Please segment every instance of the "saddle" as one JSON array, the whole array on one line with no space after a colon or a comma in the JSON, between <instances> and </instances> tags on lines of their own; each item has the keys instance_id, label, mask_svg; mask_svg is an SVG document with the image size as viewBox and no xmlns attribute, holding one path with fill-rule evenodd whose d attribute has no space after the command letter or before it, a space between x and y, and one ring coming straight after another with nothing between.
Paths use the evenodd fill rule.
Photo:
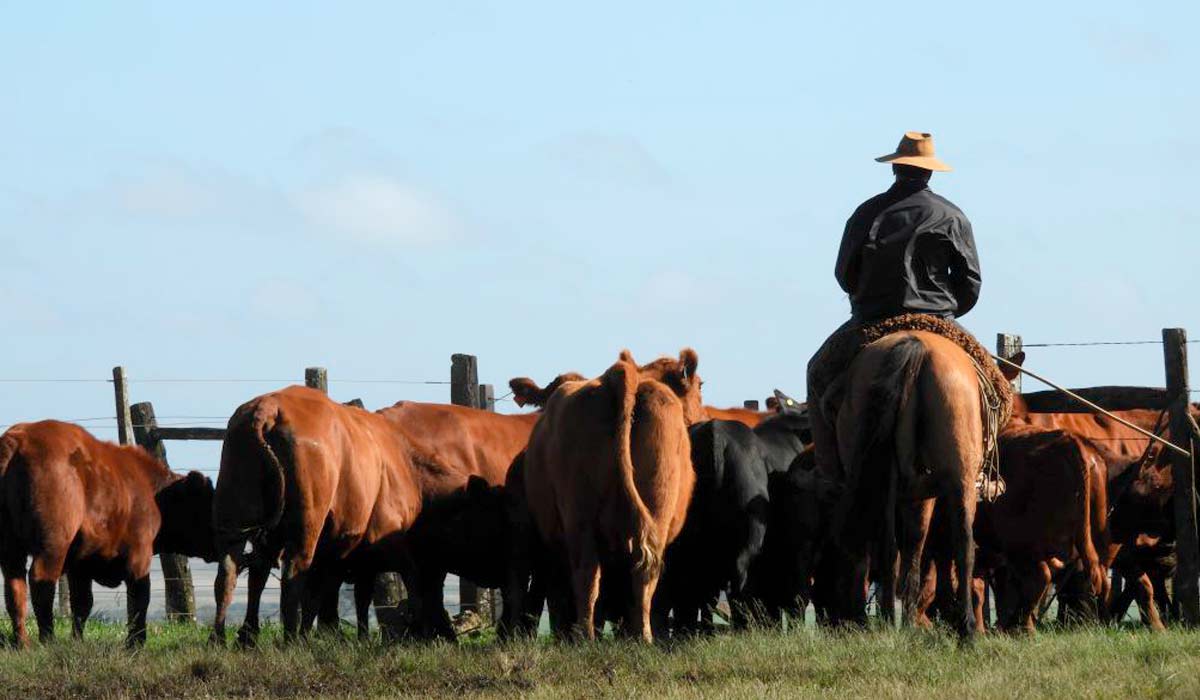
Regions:
<instances>
[{"instance_id":1,"label":"saddle","mask_svg":"<svg viewBox=\"0 0 1200 700\"><path fill-rule=\"evenodd\" d=\"M1003 493L1004 487L998 468L998 433L1011 417L1013 398L1012 388L987 350L976 338L952 320L925 314L909 313L864 324L845 326L828 339L811 361L808 370L810 397L820 402L821 411L829 425L836 423L836 412L842 397L847 370L862 349L885 336L898 332L923 331L941 336L955 343L972 359L978 376L981 392L981 409L984 426L984 460L980 474L979 486L981 498L991 501Z\"/></svg>"}]
</instances>

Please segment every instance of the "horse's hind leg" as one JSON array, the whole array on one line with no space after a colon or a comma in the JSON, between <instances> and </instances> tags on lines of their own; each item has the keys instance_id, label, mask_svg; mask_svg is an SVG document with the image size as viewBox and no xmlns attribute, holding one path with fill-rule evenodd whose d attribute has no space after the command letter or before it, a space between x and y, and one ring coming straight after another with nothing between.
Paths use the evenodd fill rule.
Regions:
<instances>
[{"instance_id":1,"label":"horse's hind leg","mask_svg":"<svg viewBox=\"0 0 1200 700\"><path fill-rule=\"evenodd\" d=\"M900 545L900 569L904 624L908 626L924 626L928 624L928 618L922 614L921 606L923 550L929 533L935 500L931 498L915 502L909 506L901 508L903 518ZM951 582L938 580L939 584L949 586Z\"/></svg>"}]
</instances>

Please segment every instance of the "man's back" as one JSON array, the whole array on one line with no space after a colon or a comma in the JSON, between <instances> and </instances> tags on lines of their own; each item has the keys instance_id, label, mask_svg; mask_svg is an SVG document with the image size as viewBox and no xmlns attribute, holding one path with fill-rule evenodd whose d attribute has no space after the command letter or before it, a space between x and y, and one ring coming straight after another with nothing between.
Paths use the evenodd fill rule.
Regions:
<instances>
[{"instance_id":1,"label":"man's back","mask_svg":"<svg viewBox=\"0 0 1200 700\"><path fill-rule=\"evenodd\" d=\"M854 320L862 322L910 312L927 313L947 317L962 316L970 310L978 299L981 282L980 270L970 223L956 206L933 192L921 181L899 180L888 191L869 200L857 209L848 221L839 252L836 275L840 285L850 295Z\"/></svg>"}]
</instances>

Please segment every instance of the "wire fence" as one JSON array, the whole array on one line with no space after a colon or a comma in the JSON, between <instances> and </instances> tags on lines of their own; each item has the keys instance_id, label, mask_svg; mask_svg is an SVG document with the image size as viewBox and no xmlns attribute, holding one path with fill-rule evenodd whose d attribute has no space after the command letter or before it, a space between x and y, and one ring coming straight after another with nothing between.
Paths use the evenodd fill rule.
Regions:
<instances>
[{"instance_id":1,"label":"wire fence","mask_svg":"<svg viewBox=\"0 0 1200 700\"><path fill-rule=\"evenodd\" d=\"M130 377L127 381L132 385L193 385L248 384L285 385L298 383L297 377L275 378L237 377ZM214 596L215 566L192 559L193 584L198 616L201 622L210 621L215 611ZM95 615L102 618L123 619L125 612L125 586L107 589L94 585ZM169 414L156 417L157 427L224 426L229 419L229 415ZM386 378L344 378L332 377L327 381L331 385L449 386L452 382L441 380ZM1163 345L1161 340L1132 340L1126 341L1052 342L1023 342L1023 348L1078 348L1082 347ZM113 385L113 378L44 377L40 378L0 378L0 384L82 384ZM151 618L165 618L166 581L156 560L151 576ZM278 577L274 574L264 589L261 611L263 619L272 620L278 617L280 587ZM65 419L95 430L116 431L118 427L116 416L93 416ZM461 610L457 577L449 576L445 588L445 605L452 614ZM353 619L352 589L346 585L342 591L340 608L343 619ZM236 588L234 603L230 611L231 620L244 611L246 588L244 583ZM1113 441L1145 441L1140 436L1104 438ZM513 391L493 399L498 403L512 401ZM218 468L210 467L197 470L215 476ZM0 431L12 427L15 423L0 424ZM1190 395L1200 395L1200 389L1190 391ZM1188 340L1187 344L1198 344L1200 340ZM148 427L143 424L133 424L135 428Z\"/></svg>"}]
</instances>

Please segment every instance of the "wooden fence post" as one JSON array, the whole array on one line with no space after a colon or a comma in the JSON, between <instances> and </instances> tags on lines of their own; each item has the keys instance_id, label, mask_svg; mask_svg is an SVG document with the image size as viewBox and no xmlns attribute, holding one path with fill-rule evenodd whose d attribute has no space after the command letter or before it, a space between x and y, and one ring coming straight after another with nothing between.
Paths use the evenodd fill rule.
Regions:
<instances>
[{"instance_id":1,"label":"wooden fence post","mask_svg":"<svg viewBox=\"0 0 1200 700\"><path fill-rule=\"evenodd\" d=\"M195 623L195 605L194 588L187 555L168 553L160 553L159 557L165 586L165 603L167 619L172 622ZM142 402L129 407L135 442L164 464L169 466L164 445L156 434L157 424L153 407L150 402Z\"/></svg>"},{"instance_id":2,"label":"wooden fence post","mask_svg":"<svg viewBox=\"0 0 1200 700\"><path fill-rule=\"evenodd\" d=\"M322 367L310 367L305 369L305 385L311 388L317 389L328 394L328 376L327 369Z\"/></svg>"},{"instance_id":3,"label":"wooden fence post","mask_svg":"<svg viewBox=\"0 0 1200 700\"><path fill-rule=\"evenodd\" d=\"M479 408L480 406L477 360L476 356L465 354L453 354L451 358L451 404ZM459 581L460 593L460 612L478 612L479 591L475 584L460 577Z\"/></svg>"},{"instance_id":4,"label":"wooden fence post","mask_svg":"<svg viewBox=\"0 0 1200 700\"><path fill-rule=\"evenodd\" d=\"M755 399L749 400L744 400L743 405L744 408L749 410L758 411L760 406L759 401Z\"/></svg>"},{"instance_id":5,"label":"wooden fence post","mask_svg":"<svg viewBox=\"0 0 1200 700\"><path fill-rule=\"evenodd\" d=\"M501 613L499 609L501 598L496 589L486 589L483 598L483 604L485 608L484 615L493 627L498 623ZM479 389L479 409L494 413L496 404L494 388L492 384L480 384Z\"/></svg>"},{"instance_id":6,"label":"wooden fence post","mask_svg":"<svg viewBox=\"0 0 1200 700\"><path fill-rule=\"evenodd\" d=\"M1191 437L1189 390L1187 355L1187 335L1185 329L1175 328L1162 330L1167 392L1169 402L1171 442L1194 453L1191 458L1171 452L1173 470L1177 565L1174 581L1173 593L1184 623L1190 626L1200 625L1200 567L1197 534L1197 519L1195 495L1194 454L1198 444Z\"/></svg>"},{"instance_id":7,"label":"wooden fence post","mask_svg":"<svg viewBox=\"0 0 1200 700\"><path fill-rule=\"evenodd\" d=\"M1023 341L1021 336L1013 334L997 333L996 355L1007 360L1011 359L1019 353L1023 351ZM1021 379L1022 375L1018 373L1011 383L1014 392L1021 393L1022 385Z\"/></svg>"}]
</instances>

